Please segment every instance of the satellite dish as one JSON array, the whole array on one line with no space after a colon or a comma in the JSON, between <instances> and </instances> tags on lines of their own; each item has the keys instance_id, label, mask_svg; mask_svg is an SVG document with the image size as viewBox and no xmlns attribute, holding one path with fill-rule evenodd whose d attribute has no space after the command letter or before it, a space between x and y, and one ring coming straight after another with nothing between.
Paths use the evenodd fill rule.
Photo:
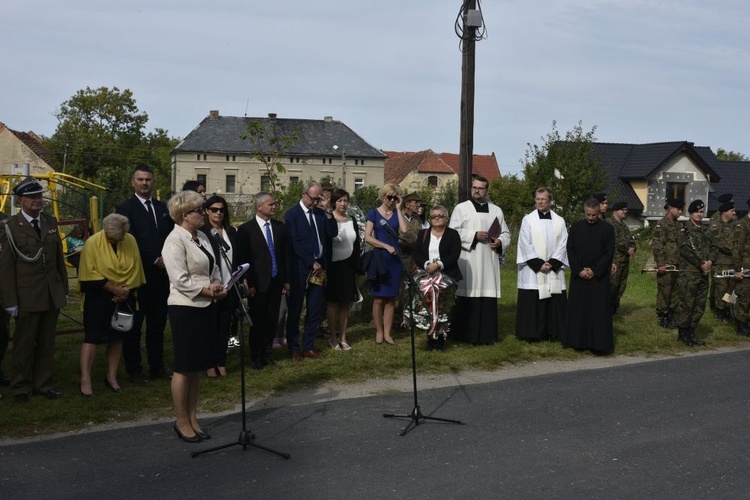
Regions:
<instances>
[{"instance_id":1,"label":"satellite dish","mask_svg":"<svg viewBox=\"0 0 750 500\"><path fill-rule=\"evenodd\" d=\"M339 148L337 145L333 145L333 149L336 150L340 149Z\"/></svg>"}]
</instances>

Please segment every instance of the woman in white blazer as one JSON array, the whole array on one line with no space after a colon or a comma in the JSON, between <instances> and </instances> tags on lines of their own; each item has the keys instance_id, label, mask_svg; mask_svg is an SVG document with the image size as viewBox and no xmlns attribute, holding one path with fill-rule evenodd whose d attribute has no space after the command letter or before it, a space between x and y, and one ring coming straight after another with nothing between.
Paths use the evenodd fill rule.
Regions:
<instances>
[{"instance_id":1,"label":"woman in white blazer","mask_svg":"<svg viewBox=\"0 0 750 500\"><path fill-rule=\"evenodd\" d=\"M210 243L205 235L197 230L204 225L204 199L195 191L183 191L174 195L168 202L169 214L175 222L174 230L167 237L162 250L162 255L170 282L170 293L168 299L168 308L173 339L174 361L174 374L170 385L177 419L173 428L178 437L186 442L194 443L211 438L198 424L196 412L199 393L201 372L214 365L213 355L216 331L215 312L215 302L227 297L227 290L220 284L218 267L215 263Z\"/></svg>"}]
</instances>

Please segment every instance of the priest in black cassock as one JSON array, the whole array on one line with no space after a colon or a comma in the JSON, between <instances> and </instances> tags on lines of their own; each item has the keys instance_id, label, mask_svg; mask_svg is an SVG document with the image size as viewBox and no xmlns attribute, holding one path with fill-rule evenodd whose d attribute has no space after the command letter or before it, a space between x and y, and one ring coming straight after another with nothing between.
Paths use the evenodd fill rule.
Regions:
<instances>
[{"instance_id":1,"label":"priest in black cassock","mask_svg":"<svg viewBox=\"0 0 750 500\"><path fill-rule=\"evenodd\" d=\"M600 209L598 200L591 198L584 203L585 219L574 224L568 233L567 251L571 274L565 324L562 341L564 346L579 349L589 349L597 353L604 354L612 352L614 348L610 286L610 275L615 246L614 228L600 219Z\"/></svg>"}]
</instances>

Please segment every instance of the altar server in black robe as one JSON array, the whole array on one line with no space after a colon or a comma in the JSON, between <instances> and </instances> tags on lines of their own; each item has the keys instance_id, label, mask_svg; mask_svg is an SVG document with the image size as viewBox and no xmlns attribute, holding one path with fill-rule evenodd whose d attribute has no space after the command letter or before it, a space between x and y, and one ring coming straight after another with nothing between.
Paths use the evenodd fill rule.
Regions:
<instances>
[{"instance_id":1,"label":"altar server in black robe","mask_svg":"<svg viewBox=\"0 0 750 500\"><path fill-rule=\"evenodd\" d=\"M578 349L588 349L601 354L610 353L614 348L610 286L610 276L615 244L614 231L611 225L600 219L599 201L592 198L584 202L585 219L574 224L569 231L567 249L571 272L571 277L563 338L563 345Z\"/></svg>"}]
</instances>

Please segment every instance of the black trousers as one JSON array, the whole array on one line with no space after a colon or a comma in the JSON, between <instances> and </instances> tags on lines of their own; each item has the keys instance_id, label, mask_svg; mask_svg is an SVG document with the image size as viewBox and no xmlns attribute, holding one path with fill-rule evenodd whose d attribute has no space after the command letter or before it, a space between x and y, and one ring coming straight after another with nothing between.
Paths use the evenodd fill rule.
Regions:
<instances>
[{"instance_id":1,"label":"black trousers","mask_svg":"<svg viewBox=\"0 0 750 500\"><path fill-rule=\"evenodd\" d=\"M276 333L283 285L278 278L272 278L267 290L263 292L256 292L254 297L248 299L248 310L253 323L249 336L250 357L254 360L262 360L272 356L272 344Z\"/></svg>"},{"instance_id":2,"label":"black trousers","mask_svg":"<svg viewBox=\"0 0 750 500\"><path fill-rule=\"evenodd\" d=\"M138 306L135 317L133 329L123 342L123 354L125 362L125 367L128 374L139 374L143 371L141 351L140 347L143 321L146 321L146 345L148 364L151 372L164 368L164 332L168 315L167 301L169 294L169 281L165 272L160 271L150 272L146 275L147 283L137 290Z\"/></svg>"}]
</instances>

